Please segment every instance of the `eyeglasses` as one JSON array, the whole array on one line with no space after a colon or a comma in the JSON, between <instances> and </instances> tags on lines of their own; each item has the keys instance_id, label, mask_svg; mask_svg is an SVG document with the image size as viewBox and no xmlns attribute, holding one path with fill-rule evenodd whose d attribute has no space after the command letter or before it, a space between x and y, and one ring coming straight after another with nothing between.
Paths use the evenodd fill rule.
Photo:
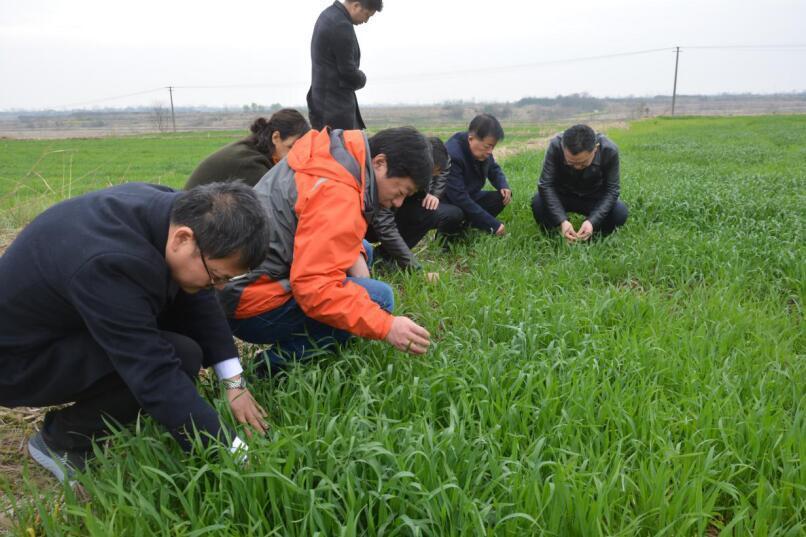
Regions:
<instances>
[{"instance_id":1,"label":"eyeglasses","mask_svg":"<svg viewBox=\"0 0 806 537\"><path fill-rule=\"evenodd\" d=\"M211 288L233 282L245 278L248 274L243 274L232 277L214 276L211 272L206 262L204 253L201 246L196 239L196 243L202 263L210 279L210 284L206 287Z\"/></svg>"}]
</instances>

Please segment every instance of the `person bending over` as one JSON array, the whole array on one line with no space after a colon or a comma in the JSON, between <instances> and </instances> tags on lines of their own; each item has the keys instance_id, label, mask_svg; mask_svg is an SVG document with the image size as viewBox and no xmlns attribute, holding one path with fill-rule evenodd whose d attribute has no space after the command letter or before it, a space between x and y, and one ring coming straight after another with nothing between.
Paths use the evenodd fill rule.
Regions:
<instances>
[{"instance_id":1,"label":"person bending over","mask_svg":"<svg viewBox=\"0 0 806 537\"><path fill-rule=\"evenodd\" d=\"M211 288L249 270L266 256L267 219L255 195L247 185L217 183L178 193L162 186L131 183L94 192L59 203L35 218L19 235L0 259L0 382L0 405L8 407L72 405L47 412L42 428L27 442L30 455L63 482L85 466L94 439L107 433L106 419L123 425L133 422L142 410L166 428L186 450L191 446L189 437L196 428L205 440L230 438L238 448L238 437L226 433L217 413L197 391L193 383L201 367L212 366L225 384L235 418L261 432L265 431L264 413L243 384L241 364L227 322Z\"/></svg>"},{"instance_id":2,"label":"person bending over","mask_svg":"<svg viewBox=\"0 0 806 537\"><path fill-rule=\"evenodd\" d=\"M362 131L323 130L310 132L296 143L286 158L271 170L255 187L270 222L269 252L265 260L245 277L224 287L219 297L229 317L233 335L247 342L273 345L264 352L264 374L277 372L293 361L305 361L322 350L344 342L352 335L386 341L398 349L416 354L426 353L430 340L429 332L406 317L392 316L393 293L388 285L370 278L371 248L364 238L367 227L380 207L400 207L406 197L427 187L433 168L430 145L424 136L414 129L403 127L384 130L368 139Z\"/></svg>"},{"instance_id":3,"label":"person bending over","mask_svg":"<svg viewBox=\"0 0 806 537\"><path fill-rule=\"evenodd\" d=\"M441 234L449 238L458 234L465 227L470 226L500 236L505 235L505 225L496 218L513 197L504 172L493 157L493 151L498 142L504 138L504 131L496 118L488 114L477 115L471 122L468 131L455 133L446 144L451 160L450 170L447 179L447 186L440 208L440 223L438 229ZM496 190L490 191L482 190L488 179Z\"/></svg>"},{"instance_id":4,"label":"person bending over","mask_svg":"<svg viewBox=\"0 0 806 537\"><path fill-rule=\"evenodd\" d=\"M597 231L606 236L625 223L628 217L628 207L619 199L620 183L619 152L617 146L604 135L595 133L591 127L582 124L573 126L551 140L546 152L537 192L532 201L532 209L535 220L543 229L551 229L559 226L561 233L569 242L586 241ZM567 212L582 213L586 218L577 231L569 220Z\"/></svg>"},{"instance_id":5,"label":"person bending over","mask_svg":"<svg viewBox=\"0 0 806 537\"><path fill-rule=\"evenodd\" d=\"M381 243L377 253L378 257L395 263L399 268L422 268L412 251L429 230L437 228L440 216L457 218L455 214L439 213L440 197L445 190L447 173L450 167L450 158L442 141L437 137L430 137L429 141L431 145L434 168L428 190L406 198L400 208L380 209L368 229L366 240ZM455 225L459 222L443 222L443 225Z\"/></svg>"},{"instance_id":6,"label":"person bending over","mask_svg":"<svg viewBox=\"0 0 806 537\"><path fill-rule=\"evenodd\" d=\"M273 114L268 120L262 117L255 120L250 127L251 134L244 139L228 144L203 160L190 176L184 188L189 189L199 185L223 181L240 180L253 187L276 163L283 159L296 141L311 129L309 124L298 111L291 109L282 109Z\"/></svg>"}]
</instances>

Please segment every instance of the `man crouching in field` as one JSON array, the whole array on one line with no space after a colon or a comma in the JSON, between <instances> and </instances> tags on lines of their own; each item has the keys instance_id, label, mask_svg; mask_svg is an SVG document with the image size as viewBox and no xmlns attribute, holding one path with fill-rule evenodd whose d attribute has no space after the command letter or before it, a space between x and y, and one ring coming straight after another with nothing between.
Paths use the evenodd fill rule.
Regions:
<instances>
[{"instance_id":1,"label":"man crouching in field","mask_svg":"<svg viewBox=\"0 0 806 537\"><path fill-rule=\"evenodd\" d=\"M430 340L429 332L408 318L391 315L394 294L388 285L370 278L371 247L364 239L368 224L380 208L400 207L405 198L428 186L433 166L430 143L414 128L403 127L383 130L368 139L363 131L322 130L309 132L297 142L285 158L267 173L255 187L271 223L268 255L259 267L242 279L227 285L220 293L234 335L251 343L272 345L264 354L264 374L280 370L291 361L304 361L331 346L345 342L351 335L386 341L398 349L416 354L426 353Z\"/></svg>"},{"instance_id":2,"label":"man crouching in field","mask_svg":"<svg viewBox=\"0 0 806 537\"><path fill-rule=\"evenodd\" d=\"M141 409L165 426L186 450L191 446L188 436L194 429L222 440L226 437L216 412L199 394L193 384L201 366L213 366L227 386L234 417L264 433L263 413L241 381L242 370L229 328L211 287L218 286L258 264L266 254L267 218L252 190L245 185L216 183L180 193L159 185L133 184L118 186L65 201L45 211L21 232L0 260L0 398L2 407L74 404L47 413L43 427L28 443L29 454L60 480L70 479L74 470L83 468L94 438L106 432L105 420L125 424L134 421ZM233 435L235 449L243 444Z\"/></svg>"},{"instance_id":3,"label":"man crouching in field","mask_svg":"<svg viewBox=\"0 0 806 537\"><path fill-rule=\"evenodd\" d=\"M619 200L620 184L619 155L617 146L602 134L597 134L588 125L575 125L553 139L547 149L537 192L532 201L533 214L537 223L545 229L560 226L561 233L570 242L588 240L596 230L606 236L626 222L628 215L627 206ZM587 218L577 231L567 218L567 211L584 214Z\"/></svg>"}]
</instances>

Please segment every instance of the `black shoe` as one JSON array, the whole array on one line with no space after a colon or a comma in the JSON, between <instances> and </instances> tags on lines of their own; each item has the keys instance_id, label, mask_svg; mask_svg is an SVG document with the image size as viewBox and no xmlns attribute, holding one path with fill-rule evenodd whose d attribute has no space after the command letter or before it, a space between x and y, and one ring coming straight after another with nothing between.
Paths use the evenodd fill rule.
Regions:
<instances>
[{"instance_id":1,"label":"black shoe","mask_svg":"<svg viewBox=\"0 0 806 537\"><path fill-rule=\"evenodd\" d=\"M40 429L28 442L28 450L30 455L36 462L49 471L61 482L67 481L73 483L76 472L83 471L86 466L86 462L90 455L90 452L80 451L66 451L62 453L58 453L47 445Z\"/></svg>"}]
</instances>

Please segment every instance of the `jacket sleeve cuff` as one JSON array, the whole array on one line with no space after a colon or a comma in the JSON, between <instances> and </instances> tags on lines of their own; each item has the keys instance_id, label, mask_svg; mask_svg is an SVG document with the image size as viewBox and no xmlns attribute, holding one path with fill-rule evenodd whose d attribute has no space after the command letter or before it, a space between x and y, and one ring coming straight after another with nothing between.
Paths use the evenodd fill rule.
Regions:
<instances>
[{"instance_id":1,"label":"jacket sleeve cuff","mask_svg":"<svg viewBox=\"0 0 806 537\"><path fill-rule=\"evenodd\" d=\"M234 356L233 358L227 359L213 365L213 368L218 378L223 379L231 378L242 373L243 369L238 358Z\"/></svg>"},{"instance_id":2,"label":"jacket sleeve cuff","mask_svg":"<svg viewBox=\"0 0 806 537\"><path fill-rule=\"evenodd\" d=\"M381 336L377 339L383 340L386 338L391 330L393 318L394 318L392 314L388 314L385 319L381 330L379 334Z\"/></svg>"}]
</instances>

